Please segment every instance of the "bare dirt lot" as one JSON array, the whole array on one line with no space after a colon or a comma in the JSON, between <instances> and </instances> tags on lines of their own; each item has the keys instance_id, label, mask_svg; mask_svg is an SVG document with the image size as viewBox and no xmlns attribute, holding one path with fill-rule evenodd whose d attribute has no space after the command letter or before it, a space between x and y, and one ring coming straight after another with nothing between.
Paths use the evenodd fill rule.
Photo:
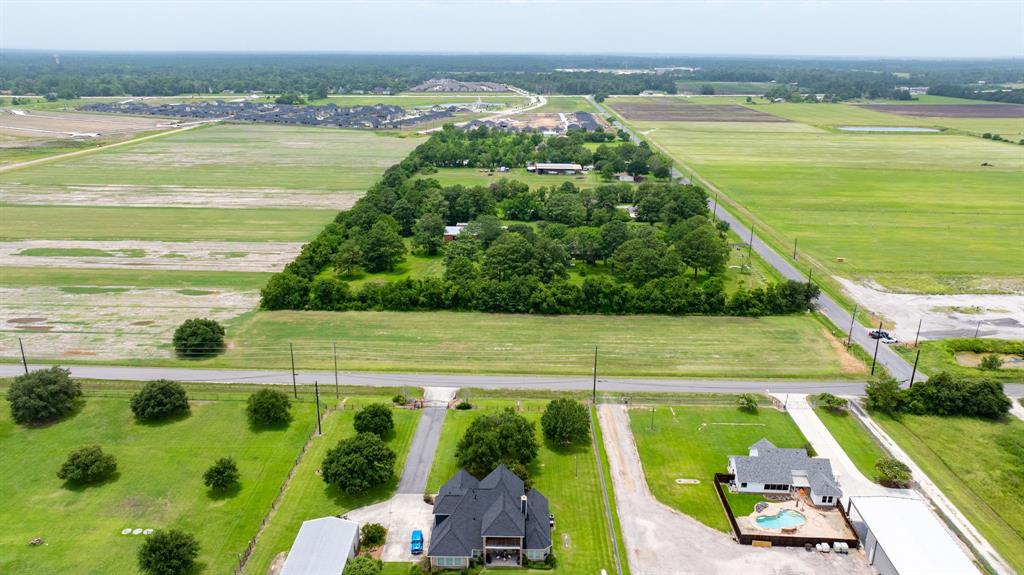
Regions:
<instances>
[{"instance_id":1,"label":"bare dirt lot","mask_svg":"<svg viewBox=\"0 0 1024 575\"><path fill-rule=\"evenodd\" d=\"M112 116L71 112L36 111L15 109L2 109L0 113L0 134L24 137L35 137L48 139L59 138L90 138L138 132L171 127L175 125L176 121L160 118L147 118L128 116Z\"/></svg>"},{"instance_id":2,"label":"bare dirt lot","mask_svg":"<svg viewBox=\"0 0 1024 575\"><path fill-rule=\"evenodd\" d=\"M28 355L51 360L72 359L171 358L170 342L174 330L183 320L194 317L206 317L223 322L253 309L258 304L258 291L146 289L112 287L94 288L0 288L0 357L14 357L19 355L18 338L22 339Z\"/></svg>"},{"instance_id":3,"label":"bare dirt lot","mask_svg":"<svg viewBox=\"0 0 1024 575\"><path fill-rule=\"evenodd\" d=\"M300 252L302 244L293 242L229 242L201 241L197 242L117 241L28 240L0 242L0 266L63 268L136 268L171 270L203 270L253 272L278 272Z\"/></svg>"},{"instance_id":4,"label":"bare dirt lot","mask_svg":"<svg viewBox=\"0 0 1024 575\"><path fill-rule=\"evenodd\" d=\"M628 120L646 121L741 122L789 122L788 119L754 110L740 105L725 105L707 106L675 101L668 101L663 103L611 103L612 107Z\"/></svg>"},{"instance_id":5,"label":"bare dirt lot","mask_svg":"<svg viewBox=\"0 0 1024 575\"><path fill-rule=\"evenodd\" d=\"M981 118L1024 118L1024 105L1010 104L932 104L910 105L876 104L869 104L861 107L881 112L914 117Z\"/></svg>"}]
</instances>

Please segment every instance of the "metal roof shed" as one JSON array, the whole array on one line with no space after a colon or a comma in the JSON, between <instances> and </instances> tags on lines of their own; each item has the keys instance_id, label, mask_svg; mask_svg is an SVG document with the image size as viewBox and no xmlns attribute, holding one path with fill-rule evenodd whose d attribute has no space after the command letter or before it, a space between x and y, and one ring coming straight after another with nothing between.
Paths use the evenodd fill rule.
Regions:
<instances>
[{"instance_id":1,"label":"metal roof shed","mask_svg":"<svg viewBox=\"0 0 1024 575\"><path fill-rule=\"evenodd\" d=\"M335 517L324 517L303 522L289 553L280 575L342 575L348 559L354 556L358 546L358 523Z\"/></svg>"},{"instance_id":2,"label":"metal roof shed","mask_svg":"<svg viewBox=\"0 0 1024 575\"><path fill-rule=\"evenodd\" d=\"M923 500L915 498L882 496L858 496L850 499L850 517L870 562L881 575L975 575L979 572L968 555Z\"/></svg>"}]
</instances>

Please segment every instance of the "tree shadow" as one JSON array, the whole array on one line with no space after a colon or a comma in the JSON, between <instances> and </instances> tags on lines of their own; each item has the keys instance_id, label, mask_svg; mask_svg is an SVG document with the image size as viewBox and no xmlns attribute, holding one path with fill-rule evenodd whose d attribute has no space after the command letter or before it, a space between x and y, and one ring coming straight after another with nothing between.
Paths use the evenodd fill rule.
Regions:
<instances>
[{"instance_id":1,"label":"tree shadow","mask_svg":"<svg viewBox=\"0 0 1024 575\"><path fill-rule=\"evenodd\" d=\"M248 425L250 432L258 434L260 433L269 432L282 431L288 429L293 419L290 415L287 420L269 425L257 423L250 421Z\"/></svg>"},{"instance_id":2,"label":"tree shadow","mask_svg":"<svg viewBox=\"0 0 1024 575\"><path fill-rule=\"evenodd\" d=\"M241 482L237 482L232 485L224 489L208 488L207 493L206 491L207 498L213 501L221 501L233 498L239 494L242 488Z\"/></svg>"},{"instance_id":3,"label":"tree shadow","mask_svg":"<svg viewBox=\"0 0 1024 575\"><path fill-rule=\"evenodd\" d=\"M342 492L336 484L325 484L324 494L337 506L343 509L354 509L383 501L387 499L396 491L398 483L398 477L397 475L385 483L357 494L349 494Z\"/></svg>"},{"instance_id":4,"label":"tree shadow","mask_svg":"<svg viewBox=\"0 0 1024 575\"><path fill-rule=\"evenodd\" d=\"M62 488L74 492L83 492L90 489L97 488L113 483L119 480L121 476L121 471L115 471L102 480L90 482L82 482L66 480L62 483Z\"/></svg>"},{"instance_id":5,"label":"tree shadow","mask_svg":"<svg viewBox=\"0 0 1024 575\"><path fill-rule=\"evenodd\" d=\"M191 416L191 410L186 410L177 413L157 418L147 419L136 417L135 420L136 424L142 426L152 428L157 428L170 425L189 419Z\"/></svg>"},{"instance_id":6,"label":"tree shadow","mask_svg":"<svg viewBox=\"0 0 1024 575\"><path fill-rule=\"evenodd\" d=\"M557 443L545 438L543 440L545 448L554 453L561 456L584 454L589 452L590 446L589 437L587 442L579 441L567 444Z\"/></svg>"}]
</instances>

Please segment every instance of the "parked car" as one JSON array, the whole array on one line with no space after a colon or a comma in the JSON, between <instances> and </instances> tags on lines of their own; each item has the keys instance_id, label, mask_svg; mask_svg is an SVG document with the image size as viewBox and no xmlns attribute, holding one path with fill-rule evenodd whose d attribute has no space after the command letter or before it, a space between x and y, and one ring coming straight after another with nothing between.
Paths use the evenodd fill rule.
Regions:
<instances>
[{"instance_id":1,"label":"parked car","mask_svg":"<svg viewBox=\"0 0 1024 575\"><path fill-rule=\"evenodd\" d=\"M882 339L889 338L890 334L884 330L872 330L867 333L873 339Z\"/></svg>"},{"instance_id":2,"label":"parked car","mask_svg":"<svg viewBox=\"0 0 1024 575\"><path fill-rule=\"evenodd\" d=\"M417 555L422 554L423 550L423 535L421 530L414 530L412 533L411 540L410 551L413 555Z\"/></svg>"},{"instance_id":3,"label":"parked car","mask_svg":"<svg viewBox=\"0 0 1024 575\"><path fill-rule=\"evenodd\" d=\"M899 340L891 336L888 336L882 339L882 343L889 344L894 344L899 343Z\"/></svg>"}]
</instances>

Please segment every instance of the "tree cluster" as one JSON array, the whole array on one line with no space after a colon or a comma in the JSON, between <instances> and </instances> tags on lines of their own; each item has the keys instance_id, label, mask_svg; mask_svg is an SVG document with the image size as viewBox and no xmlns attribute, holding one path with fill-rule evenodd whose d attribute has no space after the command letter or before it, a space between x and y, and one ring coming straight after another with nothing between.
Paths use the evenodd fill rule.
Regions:
<instances>
[{"instance_id":1,"label":"tree cluster","mask_svg":"<svg viewBox=\"0 0 1024 575\"><path fill-rule=\"evenodd\" d=\"M38 424L58 419L72 413L82 393L79 383L71 379L70 370L57 366L42 370L38 370L16 377L8 390L7 395L13 420L19 424Z\"/></svg>"},{"instance_id":2,"label":"tree cluster","mask_svg":"<svg viewBox=\"0 0 1024 575\"><path fill-rule=\"evenodd\" d=\"M359 494L390 481L394 474L394 467L397 456L376 434L366 432L340 441L336 446L328 451L321 465L322 478L327 484L336 486L343 494Z\"/></svg>"},{"instance_id":3,"label":"tree cluster","mask_svg":"<svg viewBox=\"0 0 1024 575\"><path fill-rule=\"evenodd\" d=\"M586 407L576 400L564 398L553 400L547 405L541 418L541 425L545 438L554 443L562 445L587 441L590 437L590 419Z\"/></svg>"},{"instance_id":4,"label":"tree cluster","mask_svg":"<svg viewBox=\"0 0 1024 575\"><path fill-rule=\"evenodd\" d=\"M234 459L227 457L219 459L209 468L204 472L203 479L204 485L212 489L221 491L226 490L238 484L240 475L237 465Z\"/></svg>"},{"instance_id":5,"label":"tree cluster","mask_svg":"<svg viewBox=\"0 0 1024 575\"><path fill-rule=\"evenodd\" d=\"M112 475L117 469L116 459L113 455L104 453L100 445L91 445L76 450L70 453L67 459L62 465L56 474L59 479L73 483L85 484L101 481Z\"/></svg>"},{"instance_id":6,"label":"tree cluster","mask_svg":"<svg viewBox=\"0 0 1024 575\"><path fill-rule=\"evenodd\" d=\"M140 570L147 575L182 575L192 572L199 554L200 548L198 541L190 534L177 530L159 530L146 537L139 549L137 557Z\"/></svg>"},{"instance_id":7,"label":"tree cluster","mask_svg":"<svg viewBox=\"0 0 1024 575\"><path fill-rule=\"evenodd\" d=\"M499 464L503 464L525 480L528 478L527 467L537 456L539 448L534 423L515 413L510 407L495 414L486 414L475 418L457 445L456 457L461 467L474 476L481 478L493 471Z\"/></svg>"},{"instance_id":8,"label":"tree cluster","mask_svg":"<svg viewBox=\"0 0 1024 575\"><path fill-rule=\"evenodd\" d=\"M184 321L174 332L172 342L176 352L181 356L194 358L211 356L220 353L224 348L224 342L225 330L217 321L205 318L192 318Z\"/></svg>"},{"instance_id":9,"label":"tree cluster","mask_svg":"<svg viewBox=\"0 0 1024 575\"><path fill-rule=\"evenodd\" d=\"M908 389L901 388L895 379L885 376L871 381L866 387L866 404L869 409L895 415L906 413L920 415L961 416L997 419L1006 415L1012 406L1011 401L1004 393L1002 382L988 378L971 378L956 376L946 371L929 378L926 382L918 382Z\"/></svg>"},{"instance_id":10,"label":"tree cluster","mask_svg":"<svg viewBox=\"0 0 1024 575\"><path fill-rule=\"evenodd\" d=\"M388 406L384 404L370 404L363 408L355 414L353 425L355 430L359 433L372 433L382 438L389 434L394 428L392 409Z\"/></svg>"},{"instance_id":11,"label":"tree cluster","mask_svg":"<svg viewBox=\"0 0 1024 575\"><path fill-rule=\"evenodd\" d=\"M285 424L291 420L290 409L292 400L283 392L271 389L261 389L250 396L247 400L246 412L250 422L254 425L268 427Z\"/></svg>"},{"instance_id":12,"label":"tree cluster","mask_svg":"<svg viewBox=\"0 0 1024 575\"><path fill-rule=\"evenodd\" d=\"M189 412L187 392L181 384L173 381L161 379L145 383L141 390L134 394L131 399L130 406L133 413L139 420L156 420Z\"/></svg>"}]
</instances>

